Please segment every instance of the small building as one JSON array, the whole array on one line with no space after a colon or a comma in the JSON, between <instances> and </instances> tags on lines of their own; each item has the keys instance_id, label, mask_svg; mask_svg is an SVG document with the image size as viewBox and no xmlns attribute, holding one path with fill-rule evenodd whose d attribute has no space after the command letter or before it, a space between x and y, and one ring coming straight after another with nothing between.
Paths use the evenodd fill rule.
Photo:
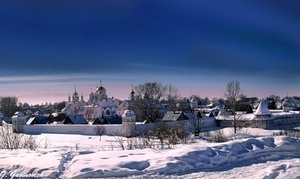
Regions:
<instances>
[{"instance_id":1,"label":"small building","mask_svg":"<svg viewBox=\"0 0 300 179\"><path fill-rule=\"evenodd\" d=\"M155 123L157 121L152 117L148 117L143 123L143 124L150 123Z\"/></svg>"},{"instance_id":2,"label":"small building","mask_svg":"<svg viewBox=\"0 0 300 179\"><path fill-rule=\"evenodd\" d=\"M267 106L268 103L266 102L268 101L262 100L259 105L255 113L254 112L255 117L259 119L260 118L271 118L272 115Z\"/></svg>"},{"instance_id":3,"label":"small building","mask_svg":"<svg viewBox=\"0 0 300 179\"><path fill-rule=\"evenodd\" d=\"M53 113L49 116L48 123L55 123L62 124L63 122L67 117L68 116L64 113Z\"/></svg>"},{"instance_id":4,"label":"small building","mask_svg":"<svg viewBox=\"0 0 300 179\"><path fill-rule=\"evenodd\" d=\"M215 117L219 114L217 112L217 114L212 111L211 111L204 116L209 117Z\"/></svg>"},{"instance_id":5,"label":"small building","mask_svg":"<svg viewBox=\"0 0 300 179\"><path fill-rule=\"evenodd\" d=\"M37 115L30 117L26 124L29 125L42 124L46 124L50 121L49 120L50 115L48 114L40 114L38 115Z\"/></svg>"},{"instance_id":6,"label":"small building","mask_svg":"<svg viewBox=\"0 0 300 179\"><path fill-rule=\"evenodd\" d=\"M83 115L78 115L76 116L67 116L67 117L63 122L63 124L88 124L87 120L85 119Z\"/></svg>"},{"instance_id":7,"label":"small building","mask_svg":"<svg viewBox=\"0 0 300 179\"><path fill-rule=\"evenodd\" d=\"M101 125L110 124L110 123L106 117L100 117L95 119L94 119L90 121L90 124L93 125Z\"/></svg>"},{"instance_id":8,"label":"small building","mask_svg":"<svg viewBox=\"0 0 300 179\"><path fill-rule=\"evenodd\" d=\"M108 120L109 124L122 124L122 117L121 117L117 115L113 115L111 116L106 116L105 118Z\"/></svg>"},{"instance_id":9,"label":"small building","mask_svg":"<svg viewBox=\"0 0 300 179\"><path fill-rule=\"evenodd\" d=\"M3 121L8 124L12 124L12 117L5 117L4 116Z\"/></svg>"},{"instance_id":10,"label":"small building","mask_svg":"<svg viewBox=\"0 0 300 179\"><path fill-rule=\"evenodd\" d=\"M25 116L23 112L17 111L12 118L12 126L13 132L19 133L23 133L23 126L27 124L26 123L28 118L26 115Z\"/></svg>"},{"instance_id":11,"label":"small building","mask_svg":"<svg viewBox=\"0 0 300 179\"><path fill-rule=\"evenodd\" d=\"M289 99L285 99L282 104L283 110L284 112L293 111L291 110L296 110L298 108L299 110L300 106L300 101L299 101L295 99L287 98Z\"/></svg>"},{"instance_id":12,"label":"small building","mask_svg":"<svg viewBox=\"0 0 300 179\"><path fill-rule=\"evenodd\" d=\"M253 112L253 110L251 106L248 102L239 102L238 106L236 110L236 111L245 112L246 112L246 114L254 113Z\"/></svg>"},{"instance_id":13,"label":"small building","mask_svg":"<svg viewBox=\"0 0 300 179\"><path fill-rule=\"evenodd\" d=\"M136 125L136 117L135 113L131 110L126 110L122 116L123 131L123 135L126 137L131 137L135 135L136 127L135 129Z\"/></svg>"},{"instance_id":14,"label":"small building","mask_svg":"<svg viewBox=\"0 0 300 179\"><path fill-rule=\"evenodd\" d=\"M189 116L182 111L168 111L162 120L162 122L168 122L177 121L188 120L190 119Z\"/></svg>"},{"instance_id":15,"label":"small building","mask_svg":"<svg viewBox=\"0 0 300 179\"><path fill-rule=\"evenodd\" d=\"M194 98L192 98L190 102L191 109L199 108L198 107L198 101Z\"/></svg>"}]
</instances>

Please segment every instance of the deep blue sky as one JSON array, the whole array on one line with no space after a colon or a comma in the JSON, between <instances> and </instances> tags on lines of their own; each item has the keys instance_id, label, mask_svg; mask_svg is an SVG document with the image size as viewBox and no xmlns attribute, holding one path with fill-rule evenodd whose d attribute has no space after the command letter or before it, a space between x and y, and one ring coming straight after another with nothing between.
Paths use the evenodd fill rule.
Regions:
<instances>
[{"instance_id":1,"label":"deep blue sky","mask_svg":"<svg viewBox=\"0 0 300 179\"><path fill-rule=\"evenodd\" d=\"M150 81L158 81L166 84L170 83L179 88L183 96L189 96L193 94L212 97L223 97L226 83L231 80L239 80L246 95L264 97L269 94L286 95L299 95L300 89L300 1L295 0L285 1L281 0L217 1L208 0L192 1L181 1L107 0L63 1L65 0L37 1L0 1L0 57L1 61L0 70L0 96L9 95L17 95L21 101L35 102L65 100L68 94L73 92L74 85L85 96L99 84L100 78L111 92L107 95L123 99L127 98L131 86Z\"/></svg>"}]
</instances>

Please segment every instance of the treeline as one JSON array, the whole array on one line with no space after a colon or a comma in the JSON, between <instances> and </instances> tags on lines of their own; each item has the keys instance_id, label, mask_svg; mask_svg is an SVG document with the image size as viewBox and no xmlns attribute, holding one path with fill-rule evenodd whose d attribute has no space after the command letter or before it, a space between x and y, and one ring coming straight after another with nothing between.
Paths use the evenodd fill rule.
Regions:
<instances>
[{"instance_id":1,"label":"treeline","mask_svg":"<svg viewBox=\"0 0 300 179\"><path fill-rule=\"evenodd\" d=\"M16 111L20 110L20 109L17 105L18 101L18 98L16 97L0 97L0 110L3 114L5 117L9 117L13 115Z\"/></svg>"},{"instance_id":2,"label":"treeline","mask_svg":"<svg viewBox=\"0 0 300 179\"><path fill-rule=\"evenodd\" d=\"M30 111L33 113L37 112L44 113L48 113L48 114L52 113L56 111L60 111L65 107L66 103L67 102L58 102L53 104L49 103L44 104L40 105L30 105L27 103L22 103L18 102L18 97L8 96L6 97L0 97L0 111L4 116L5 117L12 117L17 111L21 111L25 112L29 110Z\"/></svg>"}]
</instances>

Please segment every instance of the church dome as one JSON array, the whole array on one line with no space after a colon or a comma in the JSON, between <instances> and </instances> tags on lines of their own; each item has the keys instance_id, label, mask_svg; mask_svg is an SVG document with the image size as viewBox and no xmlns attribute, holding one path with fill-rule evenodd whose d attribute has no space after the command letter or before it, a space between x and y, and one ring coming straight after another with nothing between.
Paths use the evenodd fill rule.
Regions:
<instances>
[{"instance_id":1,"label":"church dome","mask_svg":"<svg viewBox=\"0 0 300 179\"><path fill-rule=\"evenodd\" d=\"M134 95L136 93L132 90L131 94Z\"/></svg>"},{"instance_id":2,"label":"church dome","mask_svg":"<svg viewBox=\"0 0 300 179\"><path fill-rule=\"evenodd\" d=\"M74 96L78 96L78 93L75 91L73 95Z\"/></svg>"},{"instance_id":3,"label":"church dome","mask_svg":"<svg viewBox=\"0 0 300 179\"><path fill-rule=\"evenodd\" d=\"M96 89L97 93L99 91L106 91L106 89L102 86L101 86Z\"/></svg>"},{"instance_id":4,"label":"church dome","mask_svg":"<svg viewBox=\"0 0 300 179\"><path fill-rule=\"evenodd\" d=\"M106 90L103 86L99 86L98 88L97 86L96 93L96 94L103 95L105 96L106 94ZM104 98L102 97L104 96L100 97L100 98Z\"/></svg>"}]
</instances>

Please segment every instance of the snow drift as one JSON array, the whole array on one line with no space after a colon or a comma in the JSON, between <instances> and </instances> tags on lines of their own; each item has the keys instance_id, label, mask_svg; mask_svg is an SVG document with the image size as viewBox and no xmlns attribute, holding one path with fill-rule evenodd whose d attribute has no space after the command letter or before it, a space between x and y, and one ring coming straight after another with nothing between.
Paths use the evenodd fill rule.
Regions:
<instances>
[{"instance_id":1,"label":"snow drift","mask_svg":"<svg viewBox=\"0 0 300 179\"><path fill-rule=\"evenodd\" d=\"M150 176L181 176L189 174L194 174L198 172L220 172L232 169L237 167L250 166L250 165L294 158L300 158L300 141L296 139L288 137L263 137L259 138L254 138L232 141L220 144L206 143L203 142L181 146L174 149L155 150L151 149L139 150L105 151L88 150L84 151L64 150L48 150L32 152L21 150L12 151L2 150L0 156L0 171L4 171L8 174L14 171L21 173L43 173L43 176L57 178L69 178L73 177L84 178L96 178L139 176L149 177ZM300 168L300 161L293 164L278 164L274 166L267 167L266 171L256 173L259 178L279 176L293 178L300 175L299 166Z\"/></svg>"}]
</instances>

